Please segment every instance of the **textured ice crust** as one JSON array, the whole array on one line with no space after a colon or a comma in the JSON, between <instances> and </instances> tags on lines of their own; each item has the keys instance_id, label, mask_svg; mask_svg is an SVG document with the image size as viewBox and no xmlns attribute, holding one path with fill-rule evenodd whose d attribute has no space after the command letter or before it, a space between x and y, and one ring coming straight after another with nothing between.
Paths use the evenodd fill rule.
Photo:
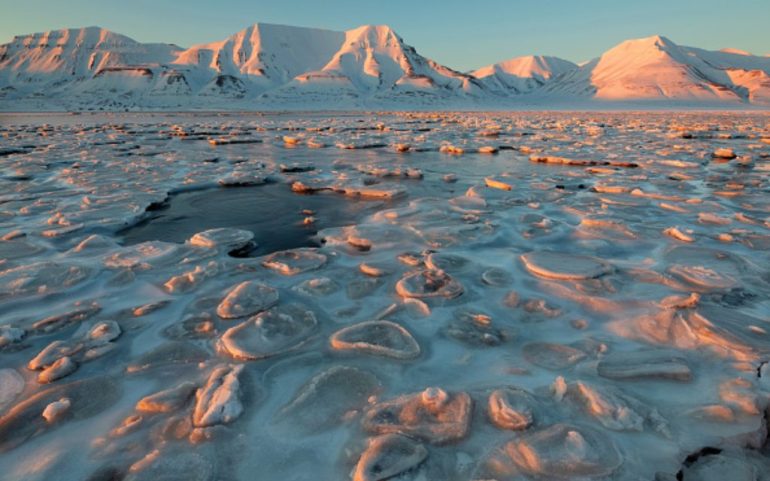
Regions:
<instances>
[{"instance_id":1,"label":"textured ice crust","mask_svg":"<svg viewBox=\"0 0 770 481\"><path fill-rule=\"evenodd\" d=\"M344 114L162 114L8 115L0 122L3 150L0 165L0 478L16 480L79 479L173 480L320 479L374 481L762 479L769 470L766 422L770 392L770 133L767 114L694 113ZM212 228L205 219L188 219L199 231L182 242L124 243L123 232L162 213L180 190L259 189L269 182L293 200L332 195L340 202L366 202L370 208L357 224L324 229L323 213L304 206L282 221L315 231L315 247L281 250L253 258L254 232L237 228Z\"/></svg>"}]
</instances>

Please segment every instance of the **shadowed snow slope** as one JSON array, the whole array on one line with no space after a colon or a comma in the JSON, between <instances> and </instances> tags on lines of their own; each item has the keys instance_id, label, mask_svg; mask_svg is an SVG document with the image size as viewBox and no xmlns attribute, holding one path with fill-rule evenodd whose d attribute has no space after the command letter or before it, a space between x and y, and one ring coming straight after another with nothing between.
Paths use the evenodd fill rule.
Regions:
<instances>
[{"instance_id":1,"label":"shadowed snow slope","mask_svg":"<svg viewBox=\"0 0 770 481\"><path fill-rule=\"evenodd\" d=\"M472 74L486 85L495 91L513 91L513 93L521 93L528 92L540 87L554 77L579 68L575 63L555 57L547 56L524 56L487 66L477 70Z\"/></svg>"},{"instance_id":2,"label":"shadowed snow slope","mask_svg":"<svg viewBox=\"0 0 770 481\"><path fill-rule=\"evenodd\" d=\"M266 108L336 109L343 108L508 108L529 103L609 101L680 101L692 103L766 104L770 103L770 59L731 49L712 51L680 46L661 36L626 41L580 67L568 61L548 56L520 57L482 68L470 74L461 73L421 56L388 26L364 26L345 32L257 23L221 41L181 49L171 44L144 44L97 27L53 31L17 37L0 48L0 110L219 108L253 109Z\"/></svg>"}]
</instances>

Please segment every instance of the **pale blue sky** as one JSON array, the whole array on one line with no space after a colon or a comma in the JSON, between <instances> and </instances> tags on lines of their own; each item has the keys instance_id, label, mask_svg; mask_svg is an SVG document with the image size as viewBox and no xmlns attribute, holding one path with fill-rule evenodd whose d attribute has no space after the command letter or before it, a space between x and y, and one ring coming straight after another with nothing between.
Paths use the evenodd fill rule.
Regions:
<instances>
[{"instance_id":1,"label":"pale blue sky","mask_svg":"<svg viewBox=\"0 0 770 481\"><path fill-rule=\"evenodd\" d=\"M587 60L625 39L662 34L679 44L710 49L732 47L763 55L770 54L770 0L443 0L439 1L419 0L221 0L215 1L193 0L0 0L0 43L6 43L15 35L60 28L97 25L145 42L166 42L187 46L221 39L255 22L264 22L344 30L364 24L388 24L421 53L453 68L467 70L520 55L535 54L555 55L575 61Z\"/></svg>"}]
</instances>

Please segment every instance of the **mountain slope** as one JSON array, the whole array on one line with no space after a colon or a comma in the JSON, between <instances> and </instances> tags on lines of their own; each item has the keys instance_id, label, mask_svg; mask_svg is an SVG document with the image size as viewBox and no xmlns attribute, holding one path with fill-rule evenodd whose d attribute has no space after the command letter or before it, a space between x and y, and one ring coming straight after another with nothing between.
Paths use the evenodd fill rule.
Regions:
<instances>
[{"instance_id":1,"label":"mountain slope","mask_svg":"<svg viewBox=\"0 0 770 481\"><path fill-rule=\"evenodd\" d=\"M317 101L339 98L354 102L359 99L375 102L412 102L419 103L439 101L468 96L473 97L483 95L484 88L471 76L454 71L420 55L389 27L367 25L345 32L345 39L341 47L322 68L299 75L288 84L269 96L273 101L284 102L295 100L301 102L308 98Z\"/></svg>"},{"instance_id":2,"label":"mountain slope","mask_svg":"<svg viewBox=\"0 0 770 481\"><path fill-rule=\"evenodd\" d=\"M471 73L491 89L500 92L525 93L539 88L554 77L567 73L578 68L576 64L556 57L546 56L526 56L515 58L502 62L486 66Z\"/></svg>"},{"instance_id":3,"label":"mountain slope","mask_svg":"<svg viewBox=\"0 0 770 481\"><path fill-rule=\"evenodd\" d=\"M181 49L172 45L139 43L127 37L96 27L66 29L15 37L11 43L0 46L0 84L6 91L34 92L94 79L121 76L131 79L141 78L151 74L151 68L172 60Z\"/></svg>"},{"instance_id":4,"label":"mountain slope","mask_svg":"<svg viewBox=\"0 0 770 481\"><path fill-rule=\"evenodd\" d=\"M328 61L341 46L345 37L344 33L326 30L257 23L222 41L192 47L178 54L171 64L176 68L184 72L189 81L199 88L213 81L215 86L218 78L223 78L231 80L218 80L220 84L233 83L232 77L239 79L255 91L261 91L284 84L303 72L319 69Z\"/></svg>"},{"instance_id":5,"label":"mountain slope","mask_svg":"<svg viewBox=\"0 0 770 481\"><path fill-rule=\"evenodd\" d=\"M752 71L768 63L763 58L724 52L713 52L679 46L665 37L655 36L646 38L626 41L607 51L602 56L559 78L545 88L545 92L596 98L604 100L656 100L667 99L709 102L748 102L751 96L749 88L735 82L751 83L737 75L731 77L730 70L735 69Z\"/></svg>"}]
</instances>

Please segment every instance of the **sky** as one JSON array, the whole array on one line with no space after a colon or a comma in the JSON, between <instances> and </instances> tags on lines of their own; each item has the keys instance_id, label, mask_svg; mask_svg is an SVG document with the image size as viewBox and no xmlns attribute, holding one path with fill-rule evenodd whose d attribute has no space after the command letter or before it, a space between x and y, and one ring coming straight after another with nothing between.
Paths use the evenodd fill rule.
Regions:
<instances>
[{"instance_id":1,"label":"sky","mask_svg":"<svg viewBox=\"0 0 770 481\"><path fill-rule=\"evenodd\" d=\"M16 35L55 29L96 25L144 42L167 42L185 47L222 39L254 23L260 22L343 30L366 24L387 24L420 53L452 68L466 71L521 55L553 55L578 62L591 59L625 39L661 34L679 44L715 50L729 46L761 55L770 54L770 0L376 0L185 0L0 0L0 43L7 43Z\"/></svg>"}]
</instances>

